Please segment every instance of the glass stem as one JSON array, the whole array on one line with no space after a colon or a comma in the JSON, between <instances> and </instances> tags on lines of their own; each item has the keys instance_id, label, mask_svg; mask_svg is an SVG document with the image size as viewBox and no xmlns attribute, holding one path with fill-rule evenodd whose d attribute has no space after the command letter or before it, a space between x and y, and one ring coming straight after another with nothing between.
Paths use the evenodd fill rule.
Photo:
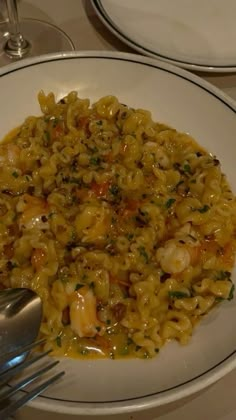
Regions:
<instances>
[{"instance_id":1,"label":"glass stem","mask_svg":"<svg viewBox=\"0 0 236 420\"><path fill-rule=\"evenodd\" d=\"M30 44L23 36L20 31L19 17L18 14L17 0L7 0L7 5L9 20L9 38L5 45L4 49L6 53L9 57L16 58L21 58L27 54L30 50Z\"/></svg>"}]
</instances>

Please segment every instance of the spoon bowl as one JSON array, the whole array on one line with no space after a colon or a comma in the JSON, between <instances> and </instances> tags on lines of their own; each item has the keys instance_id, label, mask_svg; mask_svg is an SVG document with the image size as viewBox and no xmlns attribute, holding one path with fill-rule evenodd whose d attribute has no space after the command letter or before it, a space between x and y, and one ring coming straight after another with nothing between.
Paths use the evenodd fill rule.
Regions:
<instances>
[{"instance_id":1,"label":"spoon bowl","mask_svg":"<svg viewBox=\"0 0 236 420\"><path fill-rule=\"evenodd\" d=\"M3 360L5 355L15 351L20 347L25 346L34 342L38 335L39 330L42 317L42 305L40 297L36 293L29 289L21 288L17 288L15 289L7 289L0 292L0 337L1 359ZM26 352L23 355L14 359L9 362L9 368L24 360L27 354ZM1 368L7 369L3 361L0 371L1 373Z\"/></svg>"}]
</instances>

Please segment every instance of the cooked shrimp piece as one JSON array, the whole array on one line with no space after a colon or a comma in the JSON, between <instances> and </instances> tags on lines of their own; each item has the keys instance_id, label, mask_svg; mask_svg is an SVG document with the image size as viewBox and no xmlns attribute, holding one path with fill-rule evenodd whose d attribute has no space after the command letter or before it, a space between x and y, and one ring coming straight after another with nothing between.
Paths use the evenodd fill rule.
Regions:
<instances>
[{"instance_id":1,"label":"cooked shrimp piece","mask_svg":"<svg viewBox=\"0 0 236 420\"><path fill-rule=\"evenodd\" d=\"M47 218L49 211L49 207L46 201L38 197L31 196L28 194L24 194L18 204L17 210L22 213L19 220L19 224L21 228L23 227L29 229L35 228L42 229L49 229L49 224Z\"/></svg>"},{"instance_id":2,"label":"cooked shrimp piece","mask_svg":"<svg viewBox=\"0 0 236 420\"><path fill-rule=\"evenodd\" d=\"M96 310L96 298L93 293L93 291L86 286L83 286L77 291L73 293L74 297L73 301L70 305L70 313L71 329L80 337L93 337L104 332L105 326L98 320Z\"/></svg>"},{"instance_id":3,"label":"cooked shrimp piece","mask_svg":"<svg viewBox=\"0 0 236 420\"><path fill-rule=\"evenodd\" d=\"M167 169L170 167L170 160L167 154L162 147L155 142L151 141L149 141L145 143L143 147L143 150L149 153L151 153L155 156L155 160L157 164L161 166L162 168Z\"/></svg>"},{"instance_id":4,"label":"cooked shrimp piece","mask_svg":"<svg viewBox=\"0 0 236 420\"><path fill-rule=\"evenodd\" d=\"M46 255L45 251L41 248L37 248L33 250L31 258L31 263L34 269L37 271L41 270L44 264L46 259Z\"/></svg>"},{"instance_id":5,"label":"cooked shrimp piece","mask_svg":"<svg viewBox=\"0 0 236 420\"><path fill-rule=\"evenodd\" d=\"M162 247L157 250L156 257L161 266L162 270L167 273L174 274L179 273L185 270L189 266L191 262L191 258L189 250L185 247L179 245L173 241L169 241Z\"/></svg>"},{"instance_id":6,"label":"cooked shrimp piece","mask_svg":"<svg viewBox=\"0 0 236 420\"><path fill-rule=\"evenodd\" d=\"M20 149L17 145L10 143L6 143L8 144L1 144L0 147L0 165L5 164L12 166L18 166L20 158Z\"/></svg>"},{"instance_id":7,"label":"cooked shrimp piece","mask_svg":"<svg viewBox=\"0 0 236 420\"><path fill-rule=\"evenodd\" d=\"M105 238L108 230L111 223L111 215L109 209L101 206L92 205L88 205L83 209L81 213L78 214L75 221L75 225L77 233L81 238L82 235L85 242L93 242L91 241L97 242Z\"/></svg>"}]
</instances>

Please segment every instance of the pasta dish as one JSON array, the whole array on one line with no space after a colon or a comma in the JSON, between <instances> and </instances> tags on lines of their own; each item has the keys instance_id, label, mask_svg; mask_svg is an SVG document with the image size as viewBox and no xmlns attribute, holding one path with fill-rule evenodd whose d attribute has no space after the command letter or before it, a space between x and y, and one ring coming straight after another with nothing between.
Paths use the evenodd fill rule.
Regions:
<instances>
[{"instance_id":1,"label":"pasta dish","mask_svg":"<svg viewBox=\"0 0 236 420\"><path fill-rule=\"evenodd\" d=\"M53 93L46 95L41 91L38 96L42 115L28 117L21 126L9 133L0 145L0 288L27 287L37 292L43 301L43 318L39 336L46 339L45 349L53 348L53 354L74 357L132 357L149 358L154 356L168 340L176 340L185 345L190 340L196 323L216 305L233 298L234 287L231 277L235 253L236 202L218 159L206 151L190 136L153 120L150 112L121 104L115 96L106 96L91 105L88 99L80 99L76 92L71 92L57 103Z\"/></svg>"}]
</instances>

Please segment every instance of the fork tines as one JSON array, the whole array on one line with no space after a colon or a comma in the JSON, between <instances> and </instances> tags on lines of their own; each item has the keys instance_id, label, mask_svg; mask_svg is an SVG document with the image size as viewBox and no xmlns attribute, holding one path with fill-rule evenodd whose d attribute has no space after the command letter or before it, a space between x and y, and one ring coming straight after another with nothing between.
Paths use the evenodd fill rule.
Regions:
<instances>
[{"instance_id":1,"label":"fork tines","mask_svg":"<svg viewBox=\"0 0 236 420\"><path fill-rule=\"evenodd\" d=\"M43 367L41 366L35 367L35 370L24 377L12 385L8 385L8 381L14 378L15 376L45 357L52 351L50 350L37 354L30 358L26 358L29 351L40 344L41 344L46 340L39 340L39 341L23 347L19 350L11 352L8 356L6 354L0 357L0 366L3 362L7 367L2 369L2 373L0 375L0 419L2 420L6 419L22 406L33 399L44 391L52 384L64 375L65 372L60 372L56 374L48 379L36 384L33 388L28 391L24 388L33 383L38 379L43 378L43 375L47 373L59 363L59 361L51 361ZM13 367L9 367L9 362L14 359L20 358L23 354L23 361L19 363L15 363ZM17 399L17 393L22 390L24 394L20 393Z\"/></svg>"}]
</instances>

